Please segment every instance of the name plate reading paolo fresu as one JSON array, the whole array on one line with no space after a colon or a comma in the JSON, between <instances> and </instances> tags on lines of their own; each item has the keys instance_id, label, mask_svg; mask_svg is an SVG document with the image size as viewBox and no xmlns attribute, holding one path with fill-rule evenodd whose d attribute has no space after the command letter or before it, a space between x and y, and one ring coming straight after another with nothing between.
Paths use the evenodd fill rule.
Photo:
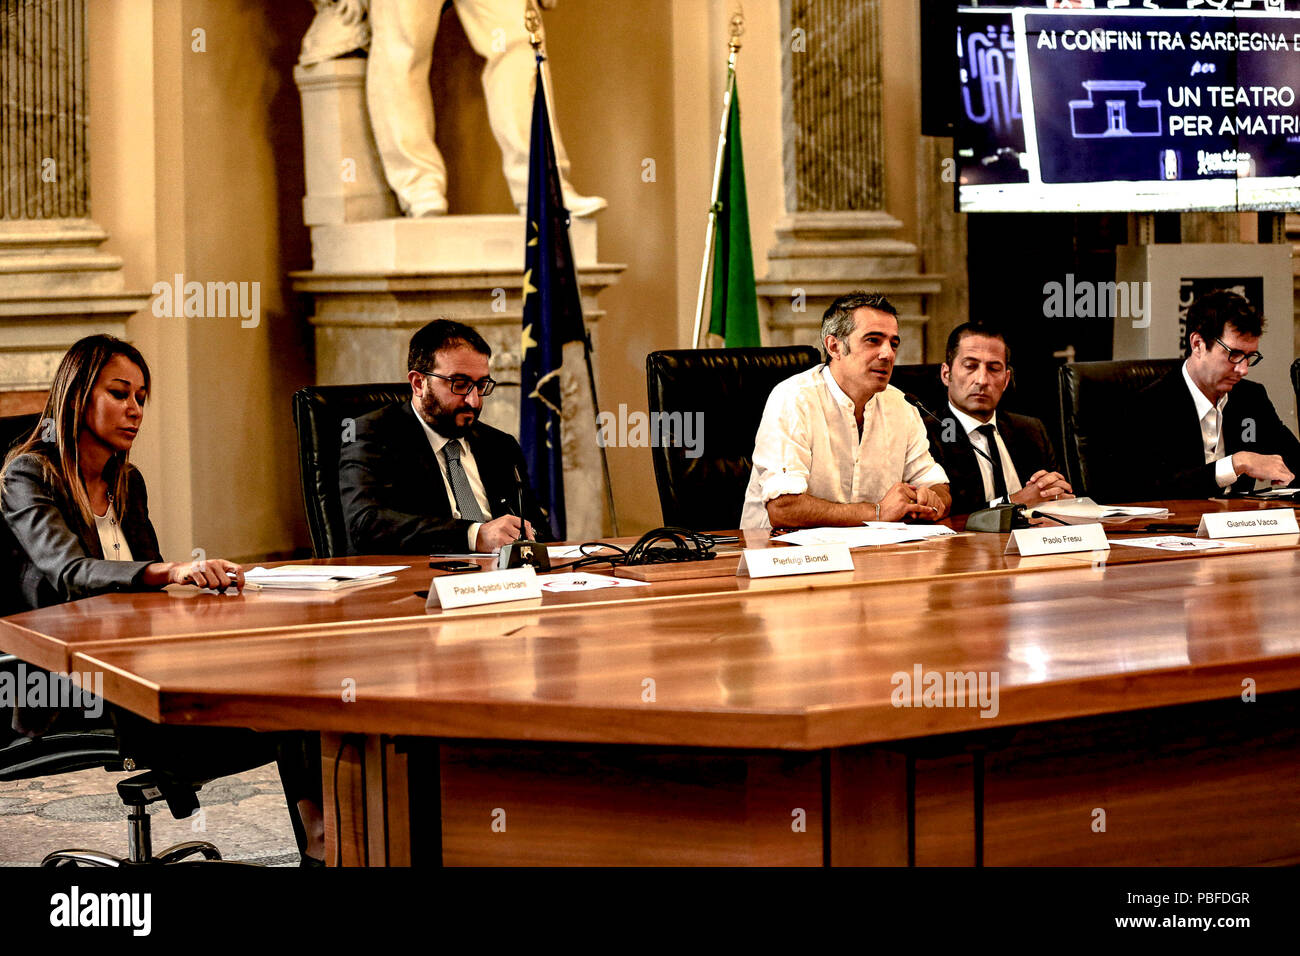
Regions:
<instances>
[{"instance_id":1,"label":"name plate reading paolo fresu","mask_svg":"<svg viewBox=\"0 0 1300 956\"><path fill-rule=\"evenodd\" d=\"M1202 516L1197 533L1197 537L1221 538L1300 533L1294 510L1288 508L1251 511L1208 513Z\"/></svg>"},{"instance_id":2,"label":"name plate reading paolo fresu","mask_svg":"<svg viewBox=\"0 0 1300 956\"><path fill-rule=\"evenodd\" d=\"M1109 550L1110 546L1101 523L1012 530L1005 553L1031 556L1101 550Z\"/></svg>"},{"instance_id":3,"label":"name plate reading paolo fresu","mask_svg":"<svg viewBox=\"0 0 1300 956\"><path fill-rule=\"evenodd\" d=\"M737 575L747 575L753 578L853 570L853 560L846 544L826 544L820 545L744 549L737 571Z\"/></svg>"},{"instance_id":4,"label":"name plate reading paolo fresu","mask_svg":"<svg viewBox=\"0 0 1300 956\"><path fill-rule=\"evenodd\" d=\"M426 608L438 608L449 609L538 598L543 595L533 567L466 574L448 574L434 577L431 583Z\"/></svg>"}]
</instances>

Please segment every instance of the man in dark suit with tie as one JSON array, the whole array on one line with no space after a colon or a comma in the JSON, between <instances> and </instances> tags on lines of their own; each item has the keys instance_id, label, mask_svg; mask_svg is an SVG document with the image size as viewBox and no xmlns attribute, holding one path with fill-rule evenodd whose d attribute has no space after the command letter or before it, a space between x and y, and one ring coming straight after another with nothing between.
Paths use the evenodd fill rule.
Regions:
<instances>
[{"instance_id":1,"label":"man in dark suit with tie","mask_svg":"<svg viewBox=\"0 0 1300 956\"><path fill-rule=\"evenodd\" d=\"M1055 456L1043 422L1035 418L996 410L1010 379L1009 348L1001 332L979 323L963 323L950 334L940 376L948 391L948 413L926 420L933 456L949 476L954 515L1009 502L1033 506L1047 500L1072 497L1071 485L1057 472Z\"/></svg>"},{"instance_id":2,"label":"man in dark suit with tie","mask_svg":"<svg viewBox=\"0 0 1300 956\"><path fill-rule=\"evenodd\" d=\"M1129 445L1124 459L1142 464L1125 487L1135 500L1219 497L1229 492L1248 493L1260 486L1291 484L1300 467L1300 442L1280 419L1262 384L1244 380L1249 370L1263 358L1257 349L1263 330L1263 318L1241 294L1218 289L1199 297L1188 309L1184 364L1140 393L1123 443Z\"/></svg>"},{"instance_id":3,"label":"man in dark suit with tie","mask_svg":"<svg viewBox=\"0 0 1300 956\"><path fill-rule=\"evenodd\" d=\"M340 494L351 550L357 554L378 554L490 552L523 536L549 540L550 524L531 493L521 450L515 438L477 420L484 401L496 385L489 374L490 347L474 328L447 320L436 320L414 333L407 356L412 400L390 405L356 419L354 440L344 443L339 466Z\"/></svg>"}]
</instances>

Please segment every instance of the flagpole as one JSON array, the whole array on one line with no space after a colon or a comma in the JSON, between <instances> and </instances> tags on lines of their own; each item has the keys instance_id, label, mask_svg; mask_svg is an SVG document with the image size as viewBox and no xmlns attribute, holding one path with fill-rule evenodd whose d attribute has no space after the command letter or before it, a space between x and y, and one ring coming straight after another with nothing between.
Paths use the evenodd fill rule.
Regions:
<instances>
[{"instance_id":1,"label":"flagpole","mask_svg":"<svg viewBox=\"0 0 1300 956\"><path fill-rule=\"evenodd\" d=\"M583 350L597 433L600 432L599 414L600 406L591 355L593 350L590 332L583 317ZM599 450L605 486L607 508L609 512L613 536L618 537L620 532L612 489L612 482L605 445L598 439L597 444ZM525 27L529 35L529 41L538 60L544 64L545 56L542 51L542 38L540 32L540 16L530 1L525 12ZM548 95L547 69L538 69L538 81L542 88L541 93L548 105L551 101ZM555 138L552 121L552 141ZM548 120L551 113L548 108Z\"/></svg>"},{"instance_id":2,"label":"flagpole","mask_svg":"<svg viewBox=\"0 0 1300 956\"><path fill-rule=\"evenodd\" d=\"M735 68L738 52L741 46L740 37L743 32L743 18L738 12L730 19L730 30L727 78L712 184L704 253L695 314L692 347L699 348L702 325L704 303L709 276L712 265L712 255L716 232L720 183L724 153L726 147L730 107L735 88Z\"/></svg>"}]
</instances>

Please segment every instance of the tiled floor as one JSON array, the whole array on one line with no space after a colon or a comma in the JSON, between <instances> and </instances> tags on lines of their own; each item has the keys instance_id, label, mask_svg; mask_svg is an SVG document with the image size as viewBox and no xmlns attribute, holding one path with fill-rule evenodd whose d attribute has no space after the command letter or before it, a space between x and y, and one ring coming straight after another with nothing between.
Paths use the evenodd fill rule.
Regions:
<instances>
[{"instance_id":1,"label":"tiled floor","mask_svg":"<svg viewBox=\"0 0 1300 956\"><path fill-rule=\"evenodd\" d=\"M96 769L13 782L0 782L0 866L36 866L49 851L72 848L89 848L120 856L126 855L126 811L115 790L116 781L130 775ZM277 769L274 763L248 772L209 783L199 794L201 812L188 820L174 820L164 801L151 806L152 845L155 853L182 841L205 840L216 844L224 858L280 866L297 866L298 855Z\"/></svg>"}]
</instances>

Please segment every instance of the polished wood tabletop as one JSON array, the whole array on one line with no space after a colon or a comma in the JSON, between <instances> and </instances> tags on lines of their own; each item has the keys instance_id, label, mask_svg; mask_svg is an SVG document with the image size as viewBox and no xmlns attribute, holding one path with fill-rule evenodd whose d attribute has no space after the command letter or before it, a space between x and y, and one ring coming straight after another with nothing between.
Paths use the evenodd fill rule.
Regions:
<instances>
[{"instance_id":1,"label":"polished wood tabletop","mask_svg":"<svg viewBox=\"0 0 1300 956\"><path fill-rule=\"evenodd\" d=\"M424 594L434 576L447 573L430 569L424 556L372 556L332 559L327 564L408 565L391 583L328 594L266 590L217 595L189 587L173 587L157 592L102 595L0 619L0 648L50 670L69 670L77 652L100 646L179 638L210 640L261 632L282 637L288 632L346 632L404 621L419 624L444 616L488 619L511 613L562 613L575 607L644 604L672 607L684 598L723 598L752 593L793 593L943 579L1019 575L1033 571L1058 571L1099 564L1108 566L1225 557L1229 551L1189 554L1116 546L1104 551L1033 557L1005 554L1008 535L965 533L953 537L855 550L853 572L757 579L732 574L655 583L645 587L609 588L587 592L545 593L539 603L499 605L453 611L426 610ZM1267 506L1258 501L1159 502L1171 509L1171 518L1193 534L1201 514L1215 510L1252 510ZM1300 546L1300 535L1243 539L1242 551L1290 550ZM1143 531L1146 521L1106 527L1113 542ZM767 532L745 532L743 547L784 546L772 541ZM737 545L714 560L735 568ZM608 572L608 566L594 566L591 572ZM614 539L626 547L633 538Z\"/></svg>"},{"instance_id":2,"label":"polished wood tabletop","mask_svg":"<svg viewBox=\"0 0 1300 956\"><path fill-rule=\"evenodd\" d=\"M1049 574L998 575L812 590L681 597L668 609L653 603L502 613L491 617L443 618L332 630L287 630L203 640L165 639L104 645L75 654L75 669L104 669L106 697L158 721L453 737L805 749L859 744L1235 697L1249 680L1260 694L1300 688L1300 550L1240 553L1232 557L1076 567ZM910 678L968 672L988 689L997 674L997 700L965 699L949 685L937 705L895 706L902 675Z\"/></svg>"}]
</instances>

